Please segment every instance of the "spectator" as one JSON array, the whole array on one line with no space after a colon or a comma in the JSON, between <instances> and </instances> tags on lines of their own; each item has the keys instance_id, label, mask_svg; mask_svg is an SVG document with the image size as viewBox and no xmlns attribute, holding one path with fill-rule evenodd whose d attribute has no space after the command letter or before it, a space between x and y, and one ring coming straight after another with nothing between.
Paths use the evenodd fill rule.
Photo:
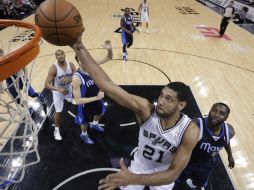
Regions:
<instances>
[{"instance_id":1,"label":"spectator","mask_svg":"<svg viewBox=\"0 0 254 190\"><path fill-rule=\"evenodd\" d=\"M240 24L247 22L246 21L247 14L249 10L248 7L243 7L239 13L239 21L235 23Z\"/></svg>"}]
</instances>

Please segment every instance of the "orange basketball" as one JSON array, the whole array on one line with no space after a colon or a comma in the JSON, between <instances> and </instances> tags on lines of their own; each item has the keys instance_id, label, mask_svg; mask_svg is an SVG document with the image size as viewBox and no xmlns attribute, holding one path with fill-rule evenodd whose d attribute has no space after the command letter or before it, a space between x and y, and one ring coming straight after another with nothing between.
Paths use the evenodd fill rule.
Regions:
<instances>
[{"instance_id":1,"label":"orange basketball","mask_svg":"<svg viewBox=\"0 0 254 190\"><path fill-rule=\"evenodd\" d=\"M75 44L75 42L81 35L84 30L82 19L77 9L73 5L68 2L64 0L47 0L41 4L37 9L35 15L35 24L41 28L42 32L42 37L48 42L54 45L62 46Z\"/></svg>"}]
</instances>

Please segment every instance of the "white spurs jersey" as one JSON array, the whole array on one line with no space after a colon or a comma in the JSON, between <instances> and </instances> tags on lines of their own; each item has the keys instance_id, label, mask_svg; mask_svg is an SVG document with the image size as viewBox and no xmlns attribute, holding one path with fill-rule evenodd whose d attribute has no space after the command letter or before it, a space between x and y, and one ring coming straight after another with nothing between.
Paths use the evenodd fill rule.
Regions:
<instances>
[{"instance_id":1,"label":"white spurs jersey","mask_svg":"<svg viewBox=\"0 0 254 190\"><path fill-rule=\"evenodd\" d=\"M141 6L141 13L144 14L148 14L148 3L142 3Z\"/></svg>"},{"instance_id":2,"label":"white spurs jersey","mask_svg":"<svg viewBox=\"0 0 254 190\"><path fill-rule=\"evenodd\" d=\"M134 161L131 162L130 170L135 173L147 173L145 174L161 171L168 169L173 158L175 152L179 146L182 140L183 135L185 131L190 124L191 120L187 115L181 113L181 120L173 127L164 131L161 125L159 116L154 112L150 117L141 127L139 133L139 139L138 148L134 155Z\"/></svg>"},{"instance_id":3,"label":"white spurs jersey","mask_svg":"<svg viewBox=\"0 0 254 190\"><path fill-rule=\"evenodd\" d=\"M66 70L63 69L56 63L54 64L57 70L57 73L54 79L54 86L57 87L63 88L69 90L71 89L71 80L73 73L70 63L66 63L67 65L67 66Z\"/></svg>"}]
</instances>

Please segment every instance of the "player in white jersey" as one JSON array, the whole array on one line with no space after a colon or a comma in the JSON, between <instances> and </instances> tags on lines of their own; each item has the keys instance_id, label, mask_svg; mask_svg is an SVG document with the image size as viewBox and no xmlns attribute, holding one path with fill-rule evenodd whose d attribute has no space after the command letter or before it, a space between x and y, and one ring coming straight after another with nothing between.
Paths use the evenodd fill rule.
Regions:
<instances>
[{"instance_id":1,"label":"player in white jersey","mask_svg":"<svg viewBox=\"0 0 254 190\"><path fill-rule=\"evenodd\" d=\"M158 104L155 108L147 99L131 94L130 94L114 83L104 71L98 66L85 47L80 39L72 46L75 52L84 68L90 75L100 89L109 97L121 105L132 110L136 115L138 121L141 126L139 138L139 148L129 169L124 164L122 158L120 161L121 171L117 173L109 175L104 179L100 180L100 185L97 189L112 190L118 187L124 186L128 189L142 190L145 185L157 190L166 188L156 186L169 185L168 190L172 187L173 183L178 177L186 166L190 158L192 151L198 140L199 134L199 130L196 124L190 121L188 117L180 113L187 104L188 88L184 83L178 82L174 82L170 83L163 88L158 99Z\"/></svg>"},{"instance_id":2,"label":"player in white jersey","mask_svg":"<svg viewBox=\"0 0 254 190\"><path fill-rule=\"evenodd\" d=\"M134 154L134 159L131 163L129 170L134 173L139 174L150 174L155 172L164 171L168 169L173 158L175 152L179 146L181 142L184 133L191 121L191 120L188 116L181 113L179 118L175 125L170 128L165 130L161 125L160 121L160 117L155 110L149 119L145 123L140 126L139 137L138 149ZM161 190L163 189L168 190L172 189L174 184L172 183L168 185L150 187L150 190ZM126 186L123 190L131 190L138 189L143 190L144 186Z\"/></svg>"},{"instance_id":3,"label":"player in white jersey","mask_svg":"<svg viewBox=\"0 0 254 190\"><path fill-rule=\"evenodd\" d=\"M147 0L144 0L144 2L140 4L139 8L138 8L140 15L140 21L141 19L140 26L140 30L139 30L141 33L142 29L142 24L145 23L146 23L146 33L150 34L149 33L148 25L149 21L149 6Z\"/></svg>"},{"instance_id":4,"label":"player in white jersey","mask_svg":"<svg viewBox=\"0 0 254 190\"><path fill-rule=\"evenodd\" d=\"M59 128L61 121L61 113L63 109L65 99L69 102L71 102L72 98L71 82L73 73L76 71L74 64L70 62L68 63L66 62L65 57L65 53L61 50L56 50L55 54L57 61L57 62L50 67L48 75L46 79L45 85L45 89L46 88L52 91L53 97L53 101L55 109L54 120L55 128L54 132L54 136L55 140L62 140L62 138L60 134Z\"/></svg>"}]
</instances>

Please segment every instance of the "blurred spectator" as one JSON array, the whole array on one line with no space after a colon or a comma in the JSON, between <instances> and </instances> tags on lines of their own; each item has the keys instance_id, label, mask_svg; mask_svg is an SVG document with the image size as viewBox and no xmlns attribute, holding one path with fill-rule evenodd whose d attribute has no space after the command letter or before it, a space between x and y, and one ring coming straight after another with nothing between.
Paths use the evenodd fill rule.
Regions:
<instances>
[{"instance_id":1,"label":"blurred spectator","mask_svg":"<svg viewBox=\"0 0 254 190\"><path fill-rule=\"evenodd\" d=\"M36 9L36 5L33 0L19 0L20 4L27 10L29 10L29 12L31 12Z\"/></svg>"},{"instance_id":2,"label":"blurred spectator","mask_svg":"<svg viewBox=\"0 0 254 190\"><path fill-rule=\"evenodd\" d=\"M3 9L4 17L6 18L13 19L17 19L18 17L18 13L15 8L15 3L11 1L6 0L4 1L3 2Z\"/></svg>"},{"instance_id":3,"label":"blurred spectator","mask_svg":"<svg viewBox=\"0 0 254 190\"><path fill-rule=\"evenodd\" d=\"M42 0L4 0L0 0L0 19L22 19L27 16L34 12L39 4L45 0Z\"/></svg>"},{"instance_id":4,"label":"blurred spectator","mask_svg":"<svg viewBox=\"0 0 254 190\"><path fill-rule=\"evenodd\" d=\"M239 20L234 22L237 24L241 24L246 23L246 19L248 11L249 11L248 7L243 7L240 12L236 14L234 19L238 19Z\"/></svg>"}]
</instances>

